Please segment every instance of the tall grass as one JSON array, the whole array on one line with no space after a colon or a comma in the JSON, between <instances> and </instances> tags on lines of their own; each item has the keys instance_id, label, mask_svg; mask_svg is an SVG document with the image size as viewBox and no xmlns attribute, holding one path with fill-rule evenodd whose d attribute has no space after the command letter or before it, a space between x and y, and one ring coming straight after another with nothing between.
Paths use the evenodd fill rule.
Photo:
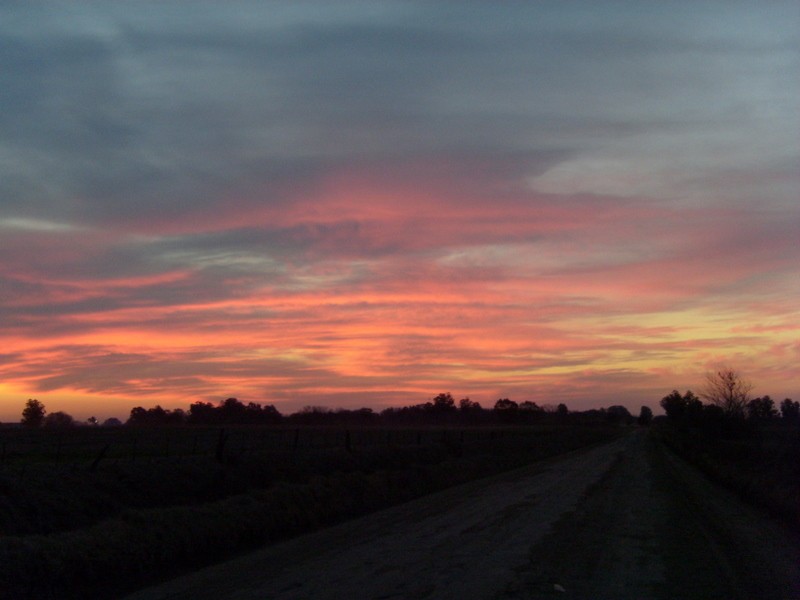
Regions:
<instances>
[{"instance_id":1,"label":"tall grass","mask_svg":"<svg viewBox=\"0 0 800 600\"><path fill-rule=\"evenodd\" d=\"M742 499L765 510L800 531L800 429L795 424L776 422L763 425L745 435L728 438L717 436L711 436L700 430L663 423L653 428L654 434L680 456L698 468L711 479L737 493Z\"/></svg>"}]
</instances>

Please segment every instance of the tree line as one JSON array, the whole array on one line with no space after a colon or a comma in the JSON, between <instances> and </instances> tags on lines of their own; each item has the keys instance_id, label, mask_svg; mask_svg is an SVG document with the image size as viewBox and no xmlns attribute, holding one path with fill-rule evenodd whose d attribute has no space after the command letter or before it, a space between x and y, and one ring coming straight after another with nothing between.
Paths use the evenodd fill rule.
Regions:
<instances>
[{"instance_id":1,"label":"tree line","mask_svg":"<svg viewBox=\"0 0 800 600\"><path fill-rule=\"evenodd\" d=\"M499 398L490 409L467 397L458 401L449 393L440 393L429 401L408 406L390 407L378 412L370 408L346 409L333 409L321 406L307 406L292 414L284 415L272 404L245 403L232 396L216 404L200 401L190 404L188 410L163 408L159 405L149 408L138 406L131 409L126 426L204 425L268 425L289 424L307 425L344 424L456 424L529 424L543 421L570 422L598 421L625 424L631 424L637 420L624 406L617 405L606 408L575 412L562 403L556 406L540 405L532 401L516 402L507 398ZM61 411L48 414L43 403L29 398L22 413L22 425L29 428L61 428L74 426L78 423L69 415ZM92 416L86 424L96 426L121 426L123 422L112 418L101 423ZM638 418L638 423L645 425L652 419L652 411L645 405Z\"/></svg>"},{"instance_id":2,"label":"tree line","mask_svg":"<svg viewBox=\"0 0 800 600\"><path fill-rule=\"evenodd\" d=\"M786 398L779 405L768 395L757 397L751 397L752 385L733 369L724 368L708 374L699 396L689 390L682 394L676 390L661 399L660 404L671 423L700 426L701 428L712 429L723 426L728 429L780 419L795 423L800 422L800 402Z\"/></svg>"}]
</instances>

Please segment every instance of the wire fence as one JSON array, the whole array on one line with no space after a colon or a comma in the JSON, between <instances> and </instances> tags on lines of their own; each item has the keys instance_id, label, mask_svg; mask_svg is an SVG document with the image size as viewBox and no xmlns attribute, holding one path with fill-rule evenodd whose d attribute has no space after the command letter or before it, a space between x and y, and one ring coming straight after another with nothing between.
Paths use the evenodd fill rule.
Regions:
<instances>
[{"instance_id":1,"label":"wire fence","mask_svg":"<svg viewBox=\"0 0 800 600\"><path fill-rule=\"evenodd\" d=\"M0 430L0 466L47 462L86 462L93 464L102 460L131 461L162 458L243 456L251 453L298 452L339 448L349 451L386 446L421 446L439 443L467 445L489 439L528 437L543 430L529 427L484 427L462 428L412 427L371 427L308 426L297 427L275 426L195 426L191 427L77 427L61 430L38 430L10 429Z\"/></svg>"}]
</instances>

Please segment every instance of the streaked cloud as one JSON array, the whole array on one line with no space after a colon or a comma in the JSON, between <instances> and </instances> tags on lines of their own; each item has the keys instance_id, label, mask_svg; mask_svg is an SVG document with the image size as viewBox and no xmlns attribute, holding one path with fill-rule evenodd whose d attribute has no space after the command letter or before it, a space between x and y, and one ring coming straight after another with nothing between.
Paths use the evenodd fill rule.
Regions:
<instances>
[{"instance_id":1,"label":"streaked cloud","mask_svg":"<svg viewBox=\"0 0 800 600\"><path fill-rule=\"evenodd\" d=\"M104 414L124 416L131 402L175 405L233 395L294 409L304 404L371 405L417 402L446 389L489 404L501 396L586 407L620 401L635 409L675 387L694 387L713 361L739 362L762 393L800 397L796 337L800 219L800 122L797 109L800 9L793 3L597 3L231 2L68 3L53 1L5 4L0 10L0 322L5 344L0 362L0 419L14 419L23 399L35 396Z\"/></svg>"}]
</instances>

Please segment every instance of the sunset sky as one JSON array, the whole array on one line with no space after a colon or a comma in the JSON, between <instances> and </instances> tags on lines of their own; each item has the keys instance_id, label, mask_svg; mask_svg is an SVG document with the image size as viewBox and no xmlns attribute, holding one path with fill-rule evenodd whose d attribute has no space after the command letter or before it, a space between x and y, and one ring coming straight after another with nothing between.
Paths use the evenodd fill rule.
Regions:
<instances>
[{"instance_id":1,"label":"sunset sky","mask_svg":"<svg viewBox=\"0 0 800 600\"><path fill-rule=\"evenodd\" d=\"M292 412L305 405L355 408L420 403L445 390L491 407L499 397L584 409L622 403L635 412L674 389L698 389L707 370L725 363L752 380L755 395L800 398L800 2L267 2L9 1L0 10L0 421L17 421L28 397L81 418L125 417L135 405L177 408L233 396Z\"/></svg>"}]
</instances>

